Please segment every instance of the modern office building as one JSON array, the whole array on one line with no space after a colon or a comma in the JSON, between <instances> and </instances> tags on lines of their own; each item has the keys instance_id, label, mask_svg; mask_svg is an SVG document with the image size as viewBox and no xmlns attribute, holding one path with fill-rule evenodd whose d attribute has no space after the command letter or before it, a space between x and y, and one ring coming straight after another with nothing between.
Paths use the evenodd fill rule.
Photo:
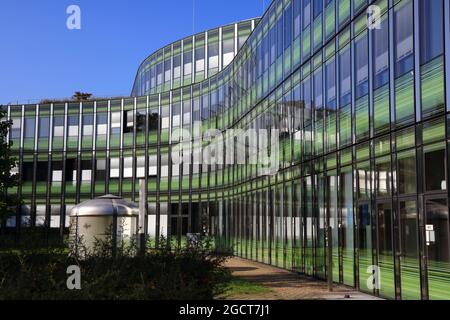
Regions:
<instances>
[{"instance_id":1,"label":"modern office building","mask_svg":"<svg viewBox=\"0 0 450 320\"><path fill-rule=\"evenodd\" d=\"M217 245L232 249L236 255L293 270L322 279L332 276L332 280L389 299L450 299L449 171L450 155L450 19L450 1L440 0L274 0L262 18L221 27L174 42L148 57L139 68L130 98L110 100L7 106L9 117L15 121L10 137L20 163L18 168L23 184L10 192L20 194L25 203L7 225L20 231L24 223L67 231L69 210L77 203L109 193L134 201L138 201L140 180L145 179L148 205L147 233L153 237L164 235L180 243L187 232L206 233L215 237ZM270 157L276 156L276 171L265 172L263 163L252 162L247 144L232 143L232 148L214 149L214 162L196 161L212 150L207 147L211 137L200 139L203 133L236 131L251 139L246 129L269 130ZM181 144L189 146L188 162L172 161ZM245 161L228 161L243 157Z\"/></svg>"}]
</instances>

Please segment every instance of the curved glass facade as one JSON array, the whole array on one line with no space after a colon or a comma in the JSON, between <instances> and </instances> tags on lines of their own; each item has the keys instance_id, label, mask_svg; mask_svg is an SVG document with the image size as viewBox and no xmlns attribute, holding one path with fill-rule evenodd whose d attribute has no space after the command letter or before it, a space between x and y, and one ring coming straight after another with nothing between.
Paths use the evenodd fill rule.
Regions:
<instances>
[{"instance_id":1,"label":"curved glass facade","mask_svg":"<svg viewBox=\"0 0 450 320\"><path fill-rule=\"evenodd\" d=\"M192 75L179 71L172 60L188 51L183 39L180 50L171 45L168 57L165 49L151 56L140 68L131 98L58 104L8 106L8 113L14 124L10 137L21 163L17 169L24 184L10 192L19 193L26 203L8 223L9 227L20 228L22 224L67 230L69 208L81 202L110 192L136 202L139 196L139 181L144 178L148 200L147 231L151 237L165 236L180 244L188 232L209 234L215 237L217 246L231 249L237 255L271 264L323 279L331 275L333 280L372 294L391 299L450 299L449 170L450 86L450 23L443 18L450 15L450 4L443 0L274 0L267 11L229 65L222 69L205 63L204 73L196 79L197 67L191 67ZM164 79L152 86L152 69L160 70L163 59L171 60L168 74L179 74L180 83L172 76L168 87ZM226 144L213 144L214 137L225 136L234 132ZM380 17L367 23L368 10ZM209 39L200 48L208 58ZM217 36L224 38L224 26ZM258 141L252 150L250 140ZM203 37L213 38L208 31Z\"/></svg>"},{"instance_id":2,"label":"curved glass facade","mask_svg":"<svg viewBox=\"0 0 450 320\"><path fill-rule=\"evenodd\" d=\"M149 56L142 64L138 70L132 92L132 96L140 96L158 93L201 82L206 79L216 74L231 63L238 52L246 41L260 19L252 19L224 26L190 36L168 45Z\"/></svg>"}]
</instances>

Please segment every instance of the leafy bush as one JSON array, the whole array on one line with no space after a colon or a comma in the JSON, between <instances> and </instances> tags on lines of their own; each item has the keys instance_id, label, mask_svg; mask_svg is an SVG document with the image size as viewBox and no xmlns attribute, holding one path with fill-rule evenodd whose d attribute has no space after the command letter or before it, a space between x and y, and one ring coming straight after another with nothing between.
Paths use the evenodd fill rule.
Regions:
<instances>
[{"instance_id":1,"label":"leafy bush","mask_svg":"<svg viewBox=\"0 0 450 320\"><path fill-rule=\"evenodd\" d=\"M18 174L15 174L13 168L18 166L17 160L14 156L11 148L12 144L7 140L7 136L13 124L11 120L4 120L7 116L6 109L0 105L0 225L15 213L15 209L20 203L19 199L15 196L8 194L8 189L19 185L19 178ZM0 227L0 233L2 231Z\"/></svg>"},{"instance_id":2,"label":"leafy bush","mask_svg":"<svg viewBox=\"0 0 450 320\"><path fill-rule=\"evenodd\" d=\"M14 228L4 229L0 235L0 251L14 250L15 251L26 251L24 252L58 248L66 252L69 252L68 246L69 240L69 235L65 234L61 237L59 229L47 229L43 227L23 227L18 233Z\"/></svg>"},{"instance_id":3,"label":"leafy bush","mask_svg":"<svg viewBox=\"0 0 450 320\"><path fill-rule=\"evenodd\" d=\"M207 238L196 246L172 249L166 240L162 238L159 242L159 246L140 255L136 255L135 241L120 244L113 257L109 241L99 241L94 252L81 258L75 254L68 254L67 248L26 249L12 250L0 252L0 300L16 300L29 299L38 300L47 299L51 300L94 299L106 300L117 299L125 300L132 299L142 300L153 299L171 300L184 299L211 299L224 292L230 277L229 271L222 266L227 256L217 254L211 247L211 243ZM72 265L79 265L81 273L81 290L68 290L66 283L68 277L67 268Z\"/></svg>"}]
</instances>

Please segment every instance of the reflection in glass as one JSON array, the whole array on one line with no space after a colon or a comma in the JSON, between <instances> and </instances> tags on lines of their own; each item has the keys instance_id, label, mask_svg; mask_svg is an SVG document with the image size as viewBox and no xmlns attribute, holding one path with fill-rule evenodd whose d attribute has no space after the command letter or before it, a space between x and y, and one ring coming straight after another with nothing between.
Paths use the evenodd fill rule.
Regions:
<instances>
[{"instance_id":1,"label":"reflection in glass","mask_svg":"<svg viewBox=\"0 0 450 320\"><path fill-rule=\"evenodd\" d=\"M379 29L373 29L373 36L374 64L375 73L374 84L375 90L381 87L389 82L389 74L388 70L389 64L389 52L388 54L389 46L388 19L384 18L382 21Z\"/></svg>"},{"instance_id":2,"label":"reflection in glass","mask_svg":"<svg viewBox=\"0 0 450 320\"><path fill-rule=\"evenodd\" d=\"M341 232L342 236L341 240L342 242L343 266L344 280L344 284L352 286L354 285L354 253L353 230L354 225L353 220L353 182L352 167L347 167L342 169L341 168L340 185L340 197L341 195L340 203L342 219L341 224L342 228Z\"/></svg>"},{"instance_id":3,"label":"reflection in glass","mask_svg":"<svg viewBox=\"0 0 450 320\"><path fill-rule=\"evenodd\" d=\"M413 43L412 2L411 0L403 0L396 6L395 13L395 38L396 48L395 52L396 70L395 68L396 77L399 77L412 70L414 62L413 55Z\"/></svg>"},{"instance_id":4,"label":"reflection in glass","mask_svg":"<svg viewBox=\"0 0 450 320\"><path fill-rule=\"evenodd\" d=\"M328 172L327 183L327 207L329 218L329 225L332 229L331 233L332 239L332 274L334 283L339 281L339 240L338 217L338 211L337 213L338 206L337 179L336 172Z\"/></svg>"},{"instance_id":5,"label":"reflection in glass","mask_svg":"<svg viewBox=\"0 0 450 320\"><path fill-rule=\"evenodd\" d=\"M39 120L39 138L48 138L49 134L49 118L47 117L40 117Z\"/></svg>"},{"instance_id":6,"label":"reflection in glass","mask_svg":"<svg viewBox=\"0 0 450 320\"><path fill-rule=\"evenodd\" d=\"M399 253L400 259L401 291L402 300L414 299L415 300L420 299L420 266L419 262L418 233L417 210L415 201L402 201L400 204L400 232Z\"/></svg>"},{"instance_id":7,"label":"reflection in glass","mask_svg":"<svg viewBox=\"0 0 450 320\"><path fill-rule=\"evenodd\" d=\"M340 65L339 67L340 73L340 101L342 108L351 102L351 74L350 47L342 51L339 57L339 61Z\"/></svg>"},{"instance_id":8,"label":"reflection in glass","mask_svg":"<svg viewBox=\"0 0 450 320\"><path fill-rule=\"evenodd\" d=\"M367 269L373 265L372 256L372 241L371 220L369 203L363 203L358 206L359 224L359 262L360 290L372 293L372 289L367 287Z\"/></svg>"},{"instance_id":9,"label":"reflection in glass","mask_svg":"<svg viewBox=\"0 0 450 320\"><path fill-rule=\"evenodd\" d=\"M398 154L398 190L399 194L411 194L416 192L416 159L415 150L414 150Z\"/></svg>"},{"instance_id":10,"label":"reflection in glass","mask_svg":"<svg viewBox=\"0 0 450 320\"><path fill-rule=\"evenodd\" d=\"M426 201L426 224L425 231L426 249L428 260L428 277L429 299L450 299L450 274L449 237L449 218L447 202L445 199L431 199Z\"/></svg>"},{"instance_id":11,"label":"reflection in glass","mask_svg":"<svg viewBox=\"0 0 450 320\"><path fill-rule=\"evenodd\" d=\"M426 191L446 190L445 167L445 149L440 149L436 150L432 149L430 150L425 150L425 183Z\"/></svg>"},{"instance_id":12,"label":"reflection in glass","mask_svg":"<svg viewBox=\"0 0 450 320\"><path fill-rule=\"evenodd\" d=\"M367 37L366 35L356 40L355 49L356 59L355 57L356 67L356 99L357 99L368 94L368 44Z\"/></svg>"},{"instance_id":13,"label":"reflection in glass","mask_svg":"<svg viewBox=\"0 0 450 320\"><path fill-rule=\"evenodd\" d=\"M443 2L442 0L422 1L420 3L419 14L420 12L420 30L421 46L420 44L421 52L421 64L427 63L427 62L432 60L443 52Z\"/></svg>"},{"instance_id":14,"label":"reflection in glass","mask_svg":"<svg viewBox=\"0 0 450 320\"><path fill-rule=\"evenodd\" d=\"M392 239L393 225L391 203L381 203L377 205L378 217L378 235L377 239L378 243L378 262L381 273L379 287L380 295L385 297L392 298L395 296L394 271L393 246L393 237Z\"/></svg>"},{"instance_id":15,"label":"reflection in glass","mask_svg":"<svg viewBox=\"0 0 450 320\"><path fill-rule=\"evenodd\" d=\"M25 117L25 123L24 138L34 138L35 134L35 118L31 118L27 117L26 119Z\"/></svg>"},{"instance_id":16,"label":"reflection in glass","mask_svg":"<svg viewBox=\"0 0 450 320\"><path fill-rule=\"evenodd\" d=\"M376 160L376 180L377 196L389 196L391 193L391 166L390 157L383 157L385 158L380 158Z\"/></svg>"}]
</instances>

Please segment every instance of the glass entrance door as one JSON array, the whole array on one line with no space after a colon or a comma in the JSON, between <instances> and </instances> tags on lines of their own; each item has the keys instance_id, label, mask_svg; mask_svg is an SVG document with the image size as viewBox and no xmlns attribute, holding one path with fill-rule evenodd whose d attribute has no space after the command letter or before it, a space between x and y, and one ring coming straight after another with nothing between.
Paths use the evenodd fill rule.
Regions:
<instances>
[{"instance_id":1,"label":"glass entrance door","mask_svg":"<svg viewBox=\"0 0 450 320\"><path fill-rule=\"evenodd\" d=\"M331 260L332 277L334 282L339 282L339 230L338 207L338 199L337 176L336 171L329 171L327 178L327 194L326 198L327 206L327 212L329 224L329 227L331 227L331 240L328 245L331 245L331 249L332 261Z\"/></svg>"},{"instance_id":2,"label":"glass entrance door","mask_svg":"<svg viewBox=\"0 0 450 320\"><path fill-rule=\"evenodd\" d=\"M400 220L398 253L400 266L400 274L401 296L402 300L420 300L421 296L420 274L420 260L418 226L418 212L415 199L399 200L399 212Z\"/></svg>"},{"instance_id":3,"label":"glass entrance door","mask_svg":"<svg viewBox=\"0 0 450 320\"><path fill-rule=\"evenodd\" d=\"M359 249L359 280L360 290L366 292L373 293L373 289L369 287L367 282L368 278L371 273L370 269L373 264L372 253L372 229L370 211L370 202L363 202L358 205L358 225Z\"/></svg>"},{"instance_id":4,"label":"glass entrance door","mask_svg":"<svg viewBox=\"0 0 450 320\"><path fill-rule=\"evenodd\" d=\"M449 216L447 200L444 198L435 198L427 197L425 200L425 213L426 217L425 234L425 242L427 258L428 274L428 285L429 299L450 299L450 272L449 237Z\"/></svg>"},{"instance_id":5,"label":"glass entrance door","mask_svg":"<svg viewBox=\"0 0 450 320\"><path fill-rule=\"evenodd\" d=\"M391 202L383 202L377 204L377 238L378 260L378 265L380 274L379 293L381 297L394 298L395 296L395 287L394 276L395 272L393 250L393 223L392 206Z\"/></svg>"}]
</instances>

